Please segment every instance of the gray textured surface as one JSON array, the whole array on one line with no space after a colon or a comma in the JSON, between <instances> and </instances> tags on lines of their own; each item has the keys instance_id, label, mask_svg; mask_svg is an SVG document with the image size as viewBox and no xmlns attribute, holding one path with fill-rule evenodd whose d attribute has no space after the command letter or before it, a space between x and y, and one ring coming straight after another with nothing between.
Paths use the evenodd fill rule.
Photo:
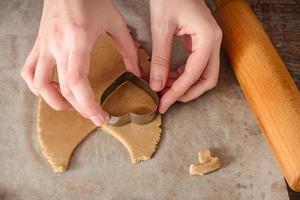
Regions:
<instances>
[{"instance_id":1,"label":"gray textured surface","mask_svg":"<svg viewBox=\"0 0 300 200\"><path fill-rule=\"evenodd\" d=\"M273 157L259 129L228 64L223 60L222 68L218 87L193 102L186 104L177 104L163 117L163 133L159 148L152 160L136 165L131 165L128 152L119 142L109 135L99 131L90 135L79 147L72 158L69 170L62 174L54 174L41 154L36 134L36 112L37 100L29 91L19 75L19 71L33 43L38 27L42 7L41 2L36 0L17 1L1 0L0 5L0 150L0 199L12 200L19 199L29 200L70 199L140 199L144 200L153 199L208 199L213 200L226 199L254 199L283 200L288 198L283 178ZM149 34L147 17L148 13L145 1L131 1L134 5L128 8L128 1L119 0L120 9L125 15L129 23L136 31L139 39L149 48ZM197 152L200 147L211 148L223 161L223 167L216 172L203 177L189 176L188 169L190 164L197 161Z\"/></svg>"}]
</instances>

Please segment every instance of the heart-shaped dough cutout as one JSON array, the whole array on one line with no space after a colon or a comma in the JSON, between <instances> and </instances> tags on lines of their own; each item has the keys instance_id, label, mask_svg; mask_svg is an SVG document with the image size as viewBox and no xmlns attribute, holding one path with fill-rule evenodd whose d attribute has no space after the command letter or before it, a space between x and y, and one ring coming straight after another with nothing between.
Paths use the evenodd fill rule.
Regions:
<instances>
[{"instance_id":1,"label":"heart-shaped dough cutout","mask_svg":"<svg viewBox=\"0 0 300 200\"><path fill-rule=\"evenodd\" d=\"M124 125L131 122L138 124L145 124L149 123L156 117L159 100L159 98L155 92L151 89L147 82L129 72L125 72L120 76L106 89L102 95L101 100L101 104L104 109L111 117L109 122L111 125L118 126Z\"/></svg>"},{"instance_id":2,"label":"heart-shaped dough cutout","mask_svg":"<svg viewBox=\"0 0 300 200\"><path fill-rule=\"evenodd\" d=\"M110 114L114 116L120 116L124 115L128 113L132 113L140 115L144 115L154 111L156 110L156 102L146 93L140 88L132 83L128 81L126 81L121 85L104 101L103 106L104 110L105 110ZM133 101L136 103L132 104L128 102L132 102ZM134 93L128 93L128 91L132 92Z\"/></svg>"}]
</instances>

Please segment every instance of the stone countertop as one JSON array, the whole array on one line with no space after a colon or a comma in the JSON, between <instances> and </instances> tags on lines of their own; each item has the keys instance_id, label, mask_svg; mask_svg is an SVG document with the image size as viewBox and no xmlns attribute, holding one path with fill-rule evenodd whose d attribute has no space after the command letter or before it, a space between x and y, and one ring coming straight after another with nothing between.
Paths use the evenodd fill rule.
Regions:
<instances>
[{"instance_id":1,"label":"stone countertop","mask_svg":"<svg viewBox=\"0 0 300 200\"><path fill-rule=\"evenodd\" d=\"M37 98L29 92L26 85L18 74L33 44L38 28L42 7L42 2L35 0L2 0L0 4L0 106L1 113L0 120L0 199L7 199L11 200L20 199L40 200L47 199L137 199L141 200L160 199L206 199L213 200L226 199L281 200L288 199L285 183L274 158L260 131L251 111L228 63L223 55L219 83L217 87L196 100L186 104L175 104L163 118L163 133L157 152L151 160L135 165L131 164L129 155L125 148L113 137L100 131L94 132L77 148L71 160L69 170L61 174L54 174L45 159L41 154L36 132L36 120ZM125 16L135 36L146 49L150 50L149 14L147 1L127 1L117 0L117 6ZM223 166L220 170L205 176L189 176L188 169L190 164L197 162L197 153L200 148L210 148L223 162ZM183 61L180 40L175 41L173 56L173 65Z\"/></svg>"}]
</instances>

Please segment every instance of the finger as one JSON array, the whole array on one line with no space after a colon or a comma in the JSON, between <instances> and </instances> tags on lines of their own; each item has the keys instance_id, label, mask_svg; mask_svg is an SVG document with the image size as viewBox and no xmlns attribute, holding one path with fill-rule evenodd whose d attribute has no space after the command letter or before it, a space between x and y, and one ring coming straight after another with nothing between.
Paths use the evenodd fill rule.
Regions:
<instances>
[{"instance_id":1,"label":"finger","mask_svg":"<svg viewBox=\"0 0 300 200\"><path fill-rule=\"evenodd\" d=\"M170 62L170 58L173 36L175 31L175 27L166 25L167 26L155 25L151 25L152 39L152 56L151 60L150 77L150 83L151 87L154 91L158 91L162 90L165 86L168 75Z\"/></svg>"},{"instance_id":2,"label":"finger","mask_svg":"<svg viewBox=\"0 0 300 200\"><path fill-rule=\"evenodd\" d=\"M166 88L170 88L172 85L177 79L180 75L177 71L171 71L168 73L168 77L165 85Z\"/></svg>"},{"instance_id":3,"label":"finger","mask_svg":"<svg viewBox=\"0 0 300 200\"><path fill-rule=\"evenodd\" d=\"M53 81L49 83L51 84L53 88L55 88L58 92L59 93L62 95L59 83L57 81ZM66 109L69 110L74 110L74 106L73 108L72 103L71 105L69 101L68 104L69 102L69 108Z\"/></svg>"},{"instance_id":4,"label":"finger","mask_svg":"<svg viewBox=\"0 0 300 200\"><path fill-rule=\"evenodd\" d=\"M166 87L170 88L176 80L177 79L168 79L166 83Z\"/></svg>"},{"instance_id":5,"label":"finger","mask_svg":"<svg viewBox=\"0 0 300 200\"><path fill-rule=\"evenodd\" d=\"M40 54L39 58L35 72L34 79L34 86L37 90L38 92L43 98L53 109L58 110L69 109L71 106L62 96L52 83L53 79L53 72L55 64L55 60L54 59L50 53L43 53L41 54Z\"/></svg>"},{"instance_id":6,"label":"finger","mask_svg":"<svg viewBox=\"0 0 300 200\"><path fill-rule=\"evenodd\" d=\"M57 65L57 69L58 75L59 85L60 91L63 96L72 106L76 111L80 113L83 117L88 118L80 109L80 108L73 94L68 86L67 81L67 69L68 55L62 50L57 50L55 53Z\"/></svg>"},{"instance_id":7,"label":"finger","mask_svg":"<svg viewBox=\"0 0 300 200\"><path fill-rule=\"evenodd\" d=\"M184 65L178 68L177 71L179 75L180 73L180 75L184 73L185 69L185 63Z\"/></svg>"},{"instance_id":8,"label":"finger","mask_svg":"<svg viewBox=\"0 0 300 200\"><path fill-rule=\"evenodd\" d=\"M138 76L141 76L142 72L140 67L139 66L139 62L138 47L130 34L125 22L124 18L119 14L121 13L117 13L117 19L119 23L118 25L115 25L108 28L108 31L112 37L115 43L118 50L122 56L126 69L131 72Z\"/></svg>"},{"instance_id":9,"label":"finger","mask_svg":"<svg viewBox=\"0 0 300 200\"><path fill-rule=\"evenodd\" d=\"M61 91L59 83L56 81L52 81L50 84L60 93L61 93ZM73 108L71 104L70 107L68 110L74 110L74 106Z\"/></svg>"},{"instance_id":10,"label":"finger","mask_svg":"<svg viewBox=\"0 0 300 200\"><path fill-rule=\"evenodd\" d=\"M159 93L159 97L162 97L165 93L169 91L170 87L166 87L161 91Z\"/></svg>"},{"instance_id":11,"label":"finger","mask_svg":"<svg viewBox=\"0 0 300 200\"><path fill-rule=\"evenodd\" d=\"M65 99L72 105L73 109L75 109L81 115L86 118L90 118L85 114L83 112L83 111L76 100L68 84L68 79L67 75L68 71L68 52L72 49L81 48L85 48L90 51L93 45L93 41L96 37L92 34L87 37L84 31L80 29L78 30L74 30L69 32L64 38L64 40L55 40L53 41L51 50L56 59L58 75L59 83L60 90ZM90 38L91 40L87 40L87 38Z\"/></svg>"},{"instance_id":12,"label":"finger","mask_svg":"<svg viewBox=\"0 0 300 200\"><path fill-rule=\"evenodd\" d=\"M183 96L178 99L178 101L183 102L187 102L192 100L198 97L207 91L211 89L216 86L218 78L220 65L220 48L218 45L213 52L204 71L202 76L199 81L192 86Z\"/></svg>"},{"instance_id":13,"label":"finger","mask_svg":"<svg viewBox=\"0 0 300 200\"><path fill-rule=\"evenodd\" d=\"M95 125L100 126L108 120L109 118L108 114L102 109L96 99L87 77L88 76L90 60L90 51L86 49L79 49L70 52L68 56L68 65L67 80L68 86L73 94L81 110Z\"/></svg>"},{"instance_id":14,"label":"finger","mask_svg":"<svg viewBox=\"0 0 300 200\"><path fill-rule=\"evenodd\" d=\"M30 89L35 95L39 95L37 91L34 87L33 82L35 70L37 63L39 55L39 51L37 47L37 44L35 44L32 50L28 56L23 67L21 71L21 75Z\"/></svg>"},{"instance_id":15,"label":"finger","mask_svg":"<svg viewBox=\"0 0 300 200\"><path fill-rule=\"evenodd\" d=\"M210 54L206 48L204 48L200 51L196 51L191 54L188 59L186 65L185 70L181 76L175 81L169 91L165 93L165 94L160 101L159 112L163 113L185 93L200 77L202 73L207 62L208 58Z\"/></svg>"},{"instance_id":16,"label":"finger","mask_svg":"<svg viewBox=\"0 0 300 200\"><path fill-rule=\"evenodd\" d=\"M168 75L168 79L177 79L180 75L178 72L173 70L174 71L169 71Z\"/></svg>"},{"instance_id":17,"label":"finger","mask_svg":"<svg viewBox=\"0 0 300 200\"><path fill-rule=\"evenodd\" d=\"M186 50L189 54L192 53L192 43L191 36L189 35L183 35L183 38L184 46Z\"/></svg>"}]
</instances>

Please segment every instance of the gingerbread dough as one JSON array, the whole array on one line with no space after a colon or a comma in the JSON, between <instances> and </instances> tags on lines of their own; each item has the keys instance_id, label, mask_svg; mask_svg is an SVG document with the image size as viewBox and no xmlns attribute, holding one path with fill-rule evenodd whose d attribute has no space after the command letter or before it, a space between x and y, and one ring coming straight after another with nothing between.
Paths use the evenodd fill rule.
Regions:
<instances>
[{"instance_id":1,"label":"gingerbread dough","mask_svg":"<svg viewBox=\"0 0 300 200\"><path fill-rule=\"evenodd\" d=\"M56 111L51 108L40 98L38 113L38 137L43 154L51 165L54 172L62 172L67 169L71 155L74 150L82 140L92 132L96 127L88 120L82 117L75 111L70 110L64 111ZM102 125L102 129L116 138L126 147L130 154L132 162L136 163L141 161L150 159L155 150L160 138L161 131L160 127L161 123L161 117L159 114L151 123L144 125L139 125L130 123L120 127L115 127L108 125ZM121 57L117 51L110 37L106 35L102 35L97 41L92 54L89 79L97 98L100 98L102 93L111 83L115 79L125 71L124 65ZM106 108L119 113L126 112L130 109L136 109L143 112L147 109L151 109L152 105L150 100L146 95L135 96L142 92L132 85L126 83L124 90L120 90L120 92L112 95L112 100L107 102ZM124 104L119 104L114 108L113 98L122 94L126 90L126 94L133 93L135 97L134 101L129 101ZM146 74L149 74L149 57L144 50L140 50L140 63ZM139 108L131 106L139 99ZM123 97L128 100L128 96Z\"/></svg>"},{"instance_id":2,"label":"gingerbread dough","mask_svg":"<svg viewBox=\"0 0 300 200\"><path fill-rule=\"evenodd\" d=\"M156 104L152 97L145 93L142 89L130 82L126 81L120 86L104 101L103 106L104 110L105 110L110 114L114 116L120 116L130 112L133 113L137 114L142 115L149 113L155 110L156 106Z\"/></svg>"},{"instance_id":3,"label":"gingerbread dough","mask_svg":"<svg viewBox=\"0 0 300 200\"><path fill-rule=\"evenodd\" d=\"M203 175L214 171L220 168L221 166L221 162L219 158L217 157L212 157L210 150L206 149L200 149L198 153L198 157L199 163L195 164L191 164L189 170L190 175Z\"/></svg>"}]
</instances>

